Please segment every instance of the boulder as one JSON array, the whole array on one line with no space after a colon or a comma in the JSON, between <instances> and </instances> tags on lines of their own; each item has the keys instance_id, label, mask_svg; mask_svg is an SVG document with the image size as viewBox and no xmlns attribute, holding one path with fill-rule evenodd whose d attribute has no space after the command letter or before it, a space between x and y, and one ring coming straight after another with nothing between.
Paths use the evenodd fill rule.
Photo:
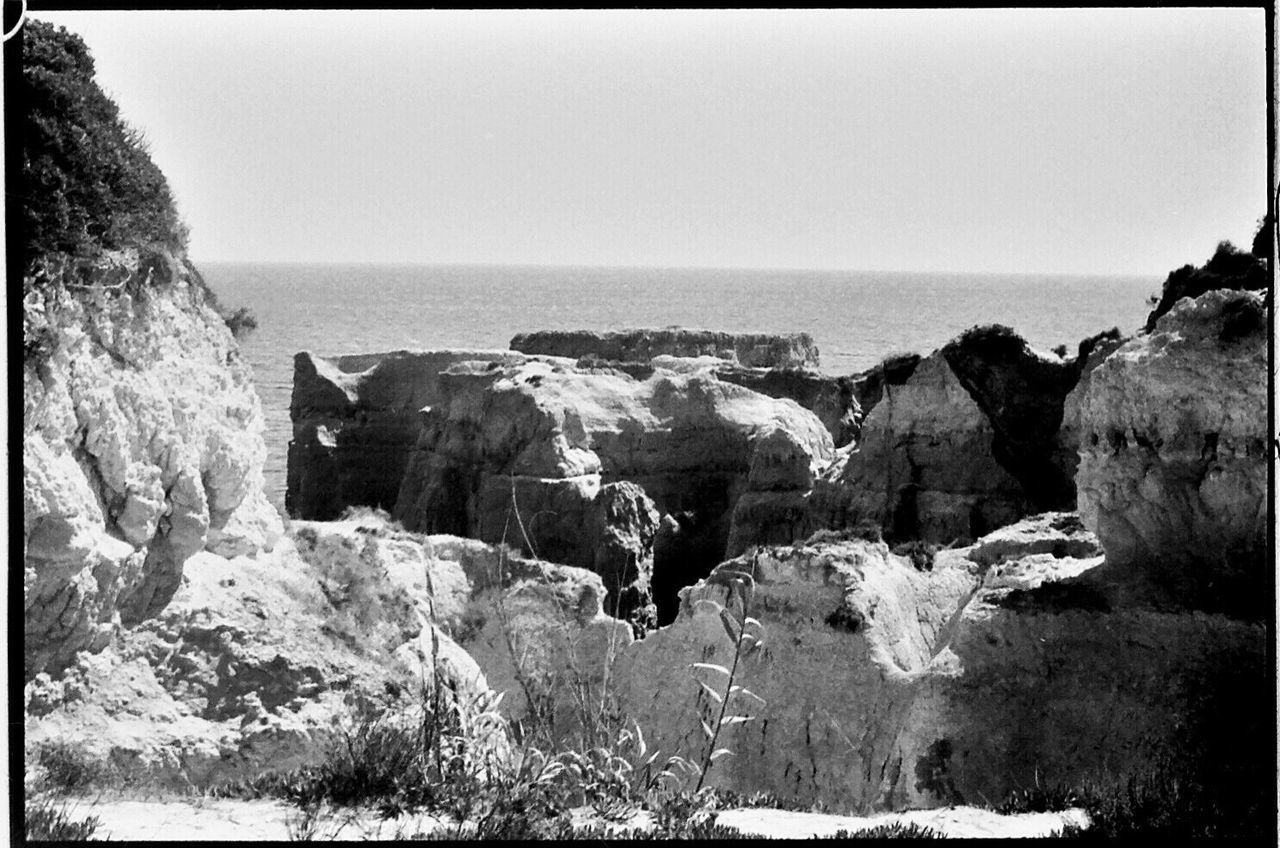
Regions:
<instances>
[{"instance_id":1,"label":"boulder","mask_svg":"<svg viewBox=\"0 0 1280 848\"><path fill-rule=\"evenodd\" d=\"M1152 332L1126 342L1095 369L1080 403L1081 458L1077 478L1079 510L1084 521L1101 538L1109 562L1141 572L1185 605L1263 617L1272 602L1257 590L1268 584L1267 506L1270 441L1267 426L1267 320L1263 296L1252 292L1221 290L1182 300L1156 321Z\"/></svg>"},{"instance_id":2,"label":"boulder","mask_svg":"<svg viewBox=\"0 0 1280 848\"><path fill-rule=\"evenodd\" d=\"M394 507L409 452L416 440L421 423L421 410L440 401L439 373L455 363L465 361L513 363L526 359L519 354L506 351L436 350L353 355L325 358L306 352L295 354L293 388L290 410L294 433L288 451L286 509L292 517L314 520L335 519L347 506L367 506L389 510Z\"/></svg>"},{"instance_id":3,"label":"boulder","mask_svg":"<svg viewBox=\"0 0 1280 848\"><path fill-rule=\"evenodd\" d=\"M648 507L600 513L599 493L611 483L633 483L652 503L668 529L654 532L653 589L660 619L674 613L675 590L695 581L723 558L735 503L747 486L756 441L776 428L787 429L819 463L832 455L831 438L815 416L792 401L774 399L702 374L678 375L661 369L643 382L612 370L590 372L545 362L486 368L462 363L441 375L445 399L428 411L419 440L410 458L394 514L409 529L508 543L546 560L589 568L597 567L601 535L610 524L641 543L639 561L646 560Z\"/></svg>"},{"instance_id":4,"label":"boulder","mask_svg":"<svg viewBox=\"0 0 1280 848\"><path fill-rule=\"evenodd\" d=\"M203 289L189 264L172 255L142 256L130 253L111 258L102 271L120 290L107 293L91 277L41 283L24 304L25 317L51 342L44 354L23 360L24 635L26 677L67 666L79 651L104 648L116 627L134 625L159 611L177 589L186 559L202 550L251 555L271 548L283 527L263 492L264 423L249 367L221 317L206 304Z\"/></svg>"},{"instance_id":5,"label":"boulder","mask_svg":"<svg viewBox=\"0 0 1280 848\"><path fill-rule=\"evenodd\" d=\"M754 368L816 366L820 363L818 350L808 333L778 334L743 333L736 334L675 327L657 329L638 329L617 331L553 330L518 334L511 340L510 349L528 354L540 354L578 359L584 357L623 362L648 362L656 356L665 354L680 357L712 356Z\"/></svg>"}]
</instances>

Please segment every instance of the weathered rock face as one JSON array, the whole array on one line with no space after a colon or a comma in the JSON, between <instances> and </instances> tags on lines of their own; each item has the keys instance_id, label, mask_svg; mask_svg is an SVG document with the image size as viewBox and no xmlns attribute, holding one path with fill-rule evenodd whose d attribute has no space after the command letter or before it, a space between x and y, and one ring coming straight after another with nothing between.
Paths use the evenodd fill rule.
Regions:
<instances>
[{"instance_id":1,"label":"weathered rock face","mask_svg":"<svg viewBox=\"0 0 1280 848\"><path fill-rule=\"evenodd\" d=\"M394 515L408 528L506 542L553 561L594 568L600 537L583 530L612 524L594 517L602 487L619 482L634 483L666 518L655 538L653 589L660 617L674 606L675 590L695 581L723 558L735 502L746 488L756 441L776 428L788 429L817 461L831 457L830 437L815 416L791 401L777 400L704 376L657 372L643 383L616 372L586 372L542 362L488 369L463 364L441 376L446 398L426 415L421 437L409 462ZM633 525L631 515L647 526L648 507L622 511L627 536L646 541L649 531Z\"/></svg>"},{"instance_id":2,"label":"weathered rock face","mask_svg":"<svg viewBox=\"0 0 1280 848\"><path fill-rule=\"evenodd\" d=\"M884 394L886 386L900 386L905 384L921 361L923 357L915 353L905 353L888 357L872 368L854 375L850 377L855 398L858 403L864 419L881 399Z\"/></svg>"},{"instance_id":3,"label":"weathered rock face","mask_svg":"<svg viewBox=\"0 0 1280 848\"><path fill-rule=\"evenodd\" d=\"M1265 787L1275 772L1271 754L1253 740L1267 733L1273 714L1267 702L1266 635L1262 626L1222 616L1174 612L1152 604L1153 596L1125 577L1123 568L1105 564L1072 513L1047 515L986 538L968 556L990 563L978 593L964 606L902 726L901 753L904 779L892 806L938 806L1005 797L1011 790L1049 784L1074 786L1163 771L1204 785L1234 787L1228 794L1249 795L1249 785ZM1242 815L1251 802L1241 798Z\"/></svg>"},{"instance_id":4,"label":"weathered rock face","mask_svg":"<svg viewBox=\"0 0 1280 848\"><path fill-rule=\"evenodd\" d=\"M1032 504L1018 480L1001 465L991 449L995 429L955 375L940 351L919 362L901 386L886 380L882 385L883 396L863 421L860 446L826 471L816 483L809 506L813 529L851 527L868 520L882 526L895 540L918 538L942 543L974 539L1032 511Z\"/></svg>"},{"instance_id":5,"label":"weathered rock face","mask_svg":"<svg viewBox=\"0 0 1280 848\"><path fill-rule=\"evenodd\" d=\"M1125 343L1094 370L1080 404L1081 458L1077 479L1080 514L1103 542L1109 562L1137 569L1189 605L1263 613L1271 599L1260 597L1267 557L1266 319L1262 296L1252 292L1212 291L1194 300L1184 299L1155 323L1154 331Z\"/></svg>"},{"instance_id":6,"label":"weathered rock face","mask_svg":"<svg viewBox=\"0 0 1280 848\"><path fill-rule=\"evenodd\" d=\"M995 459L1017 479L1036 510L1073 508L1075 500L1074 478L1077 445L1062 440L1064 401L1075 386L1098 340L1090 338L1082 342L1076 359L1066 360L1037 352L1007 327L992 325L972 328L942 348L942 354L959 380L990 421L994 432L991 449ZM1118 331L1104 338L1119 337Z\"/></svg>"},{"instance_id":7,"label":"weathered rock face","mask_svg":"<svg viewBox=\"0 0 1280 848\"><path fill-rule=\"evenodd\" d=\"M893 555L884 544L854 541L828 545L767 548L719 566L707 580L683 592L678 620L623 650L614 676L625 711L640 721L651 748L701 762L707 741L698 719L714 721L713 702L700 688L700 680L724 694L726 678L715 670L690 668L694 661L731 667L734 651L720 616L727 602L726 580L734 573L754 570L755 586L748 613L762 623L764 647L741 660L735 682L754 695L732 695L730 715L752 716L750 721L727 725L716 744L734 753L713 763L707 782L747 792L767 791L805 804L820 800L839 810L866 810L884 802L905 777L894 770L900 725L954 614L978 582L968 562L951 550L941 554L931 573L917 572L906 558Z\"/></svg>"},{"instance_id":8,"label":"weathered rock face","mask_svg":"<svg viewBox=\"0 0 1280 848\"><path fill-rule=\"evenodd\" d=\"M819 364L819 351L807 333L785 334L736 334L674 327L670 328L615 331L544 331L519 334L512 339L510 349L529 354L543 354L577 359L585 357L624 362L647 362L660 355L683 357L713 356L755 368L793 367Z\"/></svg>"},{"instance_id":9,"label":"weathered rock face","mask_svg":"<svg viewBox=\"0 0 1280 848\"><path fill-rule=\"evenodd\" d=\"M322 358L303 351L295 356L293 391L290 409L294 436L289 446L286 509L292 517L324 521L337 517L347 506L367 506L391 510L395 505L407 459L421 425L421 410L440 401L439 372L460 361L515 363L526 358L510 351L473 351L443 350L356 355Z\"/></svg>"},{"instance_id":10,"label":"weathered rock face","mask_svg":"<svg viewBox=\"0 0 1280 848\"><path fill-rule=\"evenodd\" d=\"M789 398L815 413L830 433L837 448L853 442L859 433L863 412L856 399L853 380L848 377L832 377L810 369L794 368L776 368L764 369L735 366L721 366L714 369L714 374L718 379L744 386L762 394L777 398Z\"/></svg>"},{"instance_id":11,"label":"weathered rock face","mask_svg":"<svg viewBox=\"0 0 1280 848\"><path fill-rule=\"evenodd\" d=\"M824 459L787 429L777 428L758 440L753 453L746 490L735 504L725 555L733 558L754 544L785 544L803 536L808 525L808 502L816 479L825 465Z\"/></svg>"},{"instance_id":12,"label":"weathered rock face","mask_svg":"<svg viewBox=\"0 0 1280 848\"><path fill-rule=\"evenodd\" d=\"M1168 767L1186 778L1265 783L1273 769L1267 750L1248 741L1266 733L1271 714L1266 699L1266 635L1262 626L1226 617L1161 609L1158 597L1104 562L1099 543L1072 513L1048 513L1002 529L968 548L938 551L929 571L918 571L882 543L851 541L770 547L721 565L704 581L684 592L677 621L622 650L614 676L623 708L639 719L651 748L701 761L707 745L699 720L714 720L714 700L700 691L699 680L724 694L725 674L692 663L733 666L733 646L720 615L730 602L726 585L736 573L755 571L749 609L765 647L742 658L733 683L753 693L732 696L729 714L750 718L724 727L716 744L734 753L713 763L707 782L744 792L769 791L800 803L824 802L833 809L851 812L989 802L1034 785L1076 785Z\"/></svg>"},{"instance_id":13,"label":"weathered rock face","mask_svg":"<svg viewBox=\"0 0 1280 848\"><path fill-rule=\"evenodd\" d=\"M41 673L26 687L28 752L49 741L74 745L113 769L117 777L168 786L202 785L250 777L269 769L284 771L319 762L336 733L363 710L411 713L422 686L433 687L438 675L424 670L422 641L431 667L461 696L486 690L482 672L443 630L461 619L471 591L460 565L428 556L411 545L374 539L378 524L362 531L356 521L332 526L297 524L299 550L287 539L265 557L224 559L204 552L187 559L180 589L160 613L114 639L100 654L82 653L60 678Z\"/></svg>"},{"instance_id":14,"label":"weathered rock face","mask_svg":"<svg viewBox=\"0 0 1280 848\"><path fill-rule=\"evenodd\" d=\"M511 718L528 718L537 709L568 737L579 717L575 693L601 693L614 655L634 638L628 624L604 614L605 588L599 576L587 570L528 560L476 540L404 533L373 513L338 522L294 522L292 532L266 559L222 558L205 553L189 558L180 589L160 614L116 638L99 654L82 653L60 678L42 673L27 685L27 755L47 742L69 743L113 768L117 776L165 786L205 785L318 763L336 734L364 714L400 721L421 708L421 694L439 684L451 696L471 702L494 689L506 693L501 710ZM501 756L506 736L489 739Z\"/></svg>"},{"instance_id":15,"label":"weathered rock face","mask_svg":"<svg viewBox=\"0 0 1280 848\"><path fill-rule=\"evenodd\" d=\"M26 676L66 666L80 649L101 650L119 625L132 626L157 613L177 590L185 560L203 549L226 556L269 550L281 531L280 519L263 494L263 418L248 368L222 319L206 305L190 265L171 255L117 257L118 293L83 288L79 279L62 281L78 288L70 297L60 283L47 285L24 304L27 324L52 342L46 355L24 361L23 477L24 487L24 627Z\"/></svg>"}]
</instances>

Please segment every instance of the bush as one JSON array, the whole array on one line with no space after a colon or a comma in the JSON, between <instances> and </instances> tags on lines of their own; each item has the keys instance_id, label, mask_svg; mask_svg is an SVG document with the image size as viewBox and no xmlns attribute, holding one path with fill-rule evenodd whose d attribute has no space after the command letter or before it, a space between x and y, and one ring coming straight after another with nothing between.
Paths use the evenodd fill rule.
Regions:
<instances>
[{"instance_id":1,"label":"bush","mask_svg":"<svg viewBox=\"0 0 1280 848\"><path fill-rule=\"evenodd\" d=\"M27 107L22 117L23 151L21 223L25 235L26 267L40 255L58 252L83 256L130 246L155 245L177 251L185 248L187 232L179 220L168 182L149 156L144 136L121 119L117 105L95 83L93 58L81 37L48 23L30 18L23 30L22 91Z\"/></svg>"},{"instance_id":2,"label":"bush","mask_svg":"<svg viewBox=\"0 0 1280 848\"><path fill-rule=\"evenodd\" d=\"M57 792L72 792L89 788L99 783L107 776L108 770L105 763L95 758L81 747L65 741L45 741L38 746L34 757L44 771L43 786Z\"/></svg>"},{"instance_id":3,"label":"bush","mask_svg":"<svg viewBox=\"0 0 1280 848\"><path fill-rule=\"evenodd\" d=\"M80 820L72 819L64 803L56 801L47 795L34 799L28 798L24 806L25 835L26 841L86 841L92 838L101 823L97 817L90 817Z\"/></svg>"},{"instance_id":4,"label":"bush","mask_svg":"<svg viewBox=\"0 0 1280 848\"><path fill-rule=\"evenodd\" d=\"M1169 274L1163 286L1160 297L1154 300L1154 308L1148 316L1144 329L1149 333L1154 329L1156 321L1170 310L1183 297L1197 297L1209 291L1219 289L1258 290L1268 288L1270 283L1269 261L1241 250L1228 241L1221 241L1211 258L1200 268L1186 265Z\"/></svg>"}]
</instances>

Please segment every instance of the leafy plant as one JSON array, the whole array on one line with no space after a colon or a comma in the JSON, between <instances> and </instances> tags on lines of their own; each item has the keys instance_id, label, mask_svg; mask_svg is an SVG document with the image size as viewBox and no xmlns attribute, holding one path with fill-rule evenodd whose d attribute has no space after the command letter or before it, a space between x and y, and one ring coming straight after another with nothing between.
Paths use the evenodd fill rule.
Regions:
<instances>
[{"instance_id":1,"label":"leafy plant","mask_svg":"<svg viewBox=\"0 0 1280 848\"><path fill-rule=\"evenodd\" d=\"M752 561L750 572L728 571L717 575L728 587L725 607L720 610L720 620L733 648L732 665L728 668L714 663L700 662L691 664L693 669L713 672L723 678L723 687L715 687L695 676L703 695L714 705L715 719L710 723L700 717L701 726L706 736L706 744L698 768L698 779L694 792L701 790L711 766L719 759L734 754L730 749L717 747L723 727L749 723L755 716L729 712L731 704L739 704L744 699L752 699L761 704L764 700L736 682L742 658L765 647L763 625L749 614L758 557L758 552Z\"/></svg>"}]
</instances>

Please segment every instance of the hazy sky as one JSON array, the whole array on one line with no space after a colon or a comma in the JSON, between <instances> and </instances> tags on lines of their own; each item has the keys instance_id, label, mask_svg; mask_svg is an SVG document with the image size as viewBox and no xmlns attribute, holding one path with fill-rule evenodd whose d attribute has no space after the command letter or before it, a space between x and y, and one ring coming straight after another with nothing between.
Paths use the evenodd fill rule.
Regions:
<instances>
[{"instance_id":1,"label":"hazy sky","mask_svg":"<svg viewBox=\"0 0 1280 848\"><path fill-rule=\"evenodd\" d=\"M1260 9L484 12L366 11L36 12L83 35L95 58L101 83L131 123L144 129L190 226L195 260L353 261L701 266L1153 274L1207 258L1221 237L1247 246L1267 200L1264 14Z\"/></svg>"}]
</instances>

